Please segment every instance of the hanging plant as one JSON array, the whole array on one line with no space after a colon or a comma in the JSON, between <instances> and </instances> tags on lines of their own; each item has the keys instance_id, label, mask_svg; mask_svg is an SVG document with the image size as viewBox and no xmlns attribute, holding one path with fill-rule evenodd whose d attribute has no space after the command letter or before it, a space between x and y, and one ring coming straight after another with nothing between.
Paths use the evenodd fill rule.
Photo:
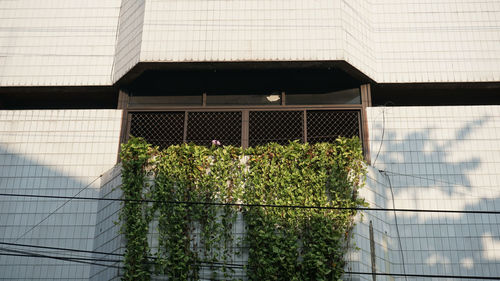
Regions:
<instances>
[{"instance_id":1,"label":"hanging plant","mask_svg":"<svg viewBox=\"0 0 500 281\"><path fill-rule=\"evenodd\" d=\"M120 156L122 160L122 183L121 188L123 192L123 203L119 218L121 222L120 233L124 235L126 242L124 257L124 271L123 280L130 280L147 281L151 278L149 257L150 251L147 239L147 235L149 231L149 224L152 218L150 214L148 205L141 202L148 199L150 185L146 180L149 174L151 157L154 153L150 145L140 139L132 138L126 145L122 145Z\"/></svg>"},{"instance_id":2,"label":"hanging plant","mask_svg":"<svg viewBox=\"0 0 500 281\"><path fill-rule=\"evenodd\" d=\"M158 244L154 266L155 274L167 276L171 280L200 280L200 272L211 271L211 279L237 280L232 265L236 257L249 256L246 265L246 275L251 280L340 280L345 263L344 258L355 212L354 208L363 204L363 200L357 197L357 189L363 185L365 172L360 141L356 138L351 139L339 138L335 143L307 144L292 142L288 145L270 144L244 150L236 147L213 145L209 147L184 144L169 147L161 152L153 149L141 139L133 139L122 148L124 192L133 198L152 198L155 203L127 209L122 218L123 225L130 224L128 217L140 218L138 222L122 228L127 240L127 250L131 253L149 253L146 237L149 223L154 221L158 231ZM243 241L237 241L233 235L238 213L242 214L246 228ZM138 261L125 259L128 267L142 273L149 270L146 262L140 267ZM154 179L154 184L149 186L146 181L148 166ZM126 231L132 231L138 242ZM278 206L307 206L302 208ZM264 207L254 205L270 205Z\"/></svg>"}]
</instances>

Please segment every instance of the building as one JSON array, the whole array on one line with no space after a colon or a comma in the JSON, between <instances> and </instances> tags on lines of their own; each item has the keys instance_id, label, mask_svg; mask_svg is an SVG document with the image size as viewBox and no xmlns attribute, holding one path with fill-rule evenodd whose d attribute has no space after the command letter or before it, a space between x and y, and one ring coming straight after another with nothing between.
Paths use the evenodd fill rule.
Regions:
<instances>
[{"instance_id":1,"label":"building","mask_svg":"<svg viewBox=\"0 0 500 281\"><path fill-rule=\"evenodd\" d=\"M500 2L493 0L376 1L354 0L274 0L194 1L127 0L43 1L0 1L0 193L0 280L107 280L116 277L118 270L81 262L96 263L88 252L71 252L53 249L57 247L94 251L118 251L120 239L113 224L119 206L91 200L69 200L73 197L98 197L113 196L112 188L120 182L116 166L119 143L130 133L154 135L154 130L138 131L155 118L154 124L170 124L169 141L204 141L205 134L221 134L228 142L244 145L279 139L323 137L321 130L303 129L326 126L329 131L351 124L346 134L358 134L363 137L370 173L363 194L373 207L390 208L439 209L463 211L500 211L500 159ZM500 277L500 219L497 213L473 213L367 212L358 226L355 236L360 251L352 253L347 271L426 275L440 275L439 280L453 280L452 276ZM67 200L48 198L5 196L19 194L68 196ZM347 280L375 280L370 274L346 274ZM51 259L45 256L56 255L78 259L78 263ZM376 279L401 280L402 276L377 276ZM223 120L229 120L223 132L217 129ZM269 129L270 119L282 125ZM53 248L36 248L11 244L34 245ZM347 112L347 123L337 115Z\"/></svg>"}]
</instances>

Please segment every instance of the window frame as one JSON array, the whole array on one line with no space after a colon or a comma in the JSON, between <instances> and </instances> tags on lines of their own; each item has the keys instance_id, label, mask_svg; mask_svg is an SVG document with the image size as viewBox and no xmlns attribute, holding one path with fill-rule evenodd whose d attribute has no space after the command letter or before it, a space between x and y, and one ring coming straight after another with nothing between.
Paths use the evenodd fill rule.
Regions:
<instances>
[{"instance_id":1,"label":"window frame","mask_svg":"<svg viewBox=\"0 0 500 281\"><path fill-rule=\"evenodd\" d=\"M359 135L362 142L366 162L370 163L370 155L366 108L371 106L370 84L365 84L360 87L361 104L326 104L304 105L290 105L286 104L286 92L281 92L281 105L250 105L246 106L238 105L207 105L207 93L202 93L202 104L198 106L186 105L187 106L173 105L155 105L153 96L149 106L131 106L130 101L130 97L125 91L120 91L119 102L118 108L123 110L121 143L128 141L130 130L132 114L138 112L150 112L181 111L186 112L186 119L189 112L212 112L235 111L242 112L242 128L241 133L242 135L241 146L245 148L249 146L249 115L250 111L304 111L303 142L307 141L307 118L306 112L313 110L339 111L344 110L355 111L359 111L358 117L359 131ZM187 126L185 123L184 133L185 135Z\"/></svg>"}]
</instances>

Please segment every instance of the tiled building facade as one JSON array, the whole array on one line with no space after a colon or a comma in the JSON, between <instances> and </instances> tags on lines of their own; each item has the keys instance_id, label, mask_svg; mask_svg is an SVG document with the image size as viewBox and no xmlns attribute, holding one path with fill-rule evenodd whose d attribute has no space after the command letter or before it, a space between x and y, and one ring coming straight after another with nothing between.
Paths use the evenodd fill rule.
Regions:
<instances>
[{"instance_id":1,"label":"tiled building facade","mask_svg":"<svg viewBox=\"0 0 500 281\"><path fill-rule=\"evenodd\" d=\"M113 189L120 181L116 167L118 147L126 130L128 93L136 81L157 82L162 73L179 75L182 79L171 78L172 87L184 94L204 83L190 77L203 78L204 73L252 71L257 85L260 73L272 69L286 82L289 67L298 73L314 68L326 71L339 84L338 73L349 76L359 85L368 85L371 103L362 102L370 164L367 186L361 191L372 207L389 208L440 209L463 211L500 211L499 188L500 94L500 2L495 0L372 1L364 0L233 0L98 0L64 1L0 0L0 193L101 197L117 196ZM433 280L455 280L449 276L500 277L500 218L498 214L457 213L377 212L365 211L354 236L360 250L349 254L347 272L386 273L447 276ZM15 197L2 195L0 199L0 243L0 280L108 280L119 277L120 270L91 264L59 261L38 256L24 257L25 251L79 258L103 258L89 253L69 253L60 250L15 246L10 243L118 253L121 243L114 224L119 203ZM374 280L371 274L345 274L345 280ZM315 73L309 73L305 88L315 88ZM404 280L402 276L380 276L377 280ZM407 280L431 280L427 277L408 276ZM153 95L161 96L165 86L151 87L158 90ZM373 239L370 243L369 223L373 226ZM238 86L237 78L231 89Z\"/></svg>"}]
</instances>

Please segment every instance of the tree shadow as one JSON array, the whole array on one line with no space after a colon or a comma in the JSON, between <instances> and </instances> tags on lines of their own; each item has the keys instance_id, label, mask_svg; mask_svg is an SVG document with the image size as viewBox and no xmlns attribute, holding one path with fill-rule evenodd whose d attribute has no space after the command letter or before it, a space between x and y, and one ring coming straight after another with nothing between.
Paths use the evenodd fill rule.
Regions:
<instances>
[{"instance_id":1,"label":"tree shadow","mask_svg":"<svg viewBox=\"0 0 500 281\"><path fill-rule=\"evenodd\" d=\"M69 248L92 251L94 240L97 205L96 200L74 200L50 198L39 198L0 196L0 242L52 247ZM15 194L59 196L74 196L79 192L78 197L99 197L100 181L97 174L73 157L64 153L57 153L58 149L56 144L52 144L53 151L47 148L50 144L44 144L46 151L39 151L32 154L20 150L16 144L3 142L0 146L0 193ZM9 280L29 280L39 278L52 279L62 277L88 279L91 265L44 258L12 256L7 254L17 254L6 249L23 251L51 256L76 257L92 258L91 254L7 245L0 245L0 276Z\"/></svg>"},{"instance_id":2,"label":"tree shadow","mask_svg":"<svg viewBox=\"0 0 500 281\"><path fill-rule=\"evenodd\" d=\"M376 121L373 130L376 134L372 141L372 155L378 155L375 165L387 179L385 183L385 207L393 208L391 188L394 194L395 208L435 209L443 209L465 211L487 211L500 210L500 190L496 190L500 179L497 175L499 166L490 160L498 155L496 146L500 142L486 132L496 128L490 123L492 116L484 116L470 121L458 120L456 124L465 124L457 129L446 129L443 124L433 127L422 128L411 131L409 125L388 127ZM378 229L381 233L385 231L389 237L389 248L392 273L474 276L500 277L500 218L498 214L464 213L431 213L397 212L397 227L392 212L382 215L391 225L384 230ZM429 278L405 277L388 278L381 276L378 280L429 280ZM379 245L383 244L382 238L380 234L374 238ZM378 265L377 271L384 272L388 269ZM431 280L457 280L449 278L434 278ZM401 254L404 254L404 271L402 265ZM383 255L379 246L377 256ZM403 118L403 122L419 122L409 120ZM367 214L371 220L374 214ZM373 152L380 148L380 153ZM403 248L401 253L399 242ZM392 122L397 118L388 119Z\"/></svg>"}]
</instances>

